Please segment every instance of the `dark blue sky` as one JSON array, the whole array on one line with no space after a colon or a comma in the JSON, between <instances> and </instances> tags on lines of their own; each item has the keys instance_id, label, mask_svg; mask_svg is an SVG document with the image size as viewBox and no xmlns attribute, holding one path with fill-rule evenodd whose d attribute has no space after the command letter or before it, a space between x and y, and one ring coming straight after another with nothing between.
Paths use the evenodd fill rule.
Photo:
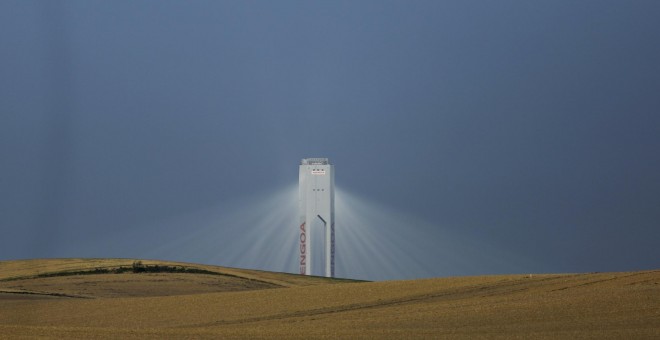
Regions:
<instances>
[{"instance_id":1,"label":"dark blue sky","mask_svg":"<svg viewBox=\"0 0 660 340\"><path fill-rule=\"evenodd\" d=\"M329 157L336 167L336 185L378 205L429 222L414 231L427 241L442 237L433 225L465 238L507 249L537 265L519 269L531 272L613 271L660 268L660 52L660 1L645 1L6 1L0 1L0 259L66 256L130 257L144 254L118 240L107 246L98 235L119 235L212 206L228 205L296 183L298 162L304 157ZM428 258L420 255L427 270L411 276L432 276L508 272L508 266L451 272L443 270L431 249ZM168 259L200 261L204 259L186 257L173 250ZM410 234L411 226L399 225L392 235ZM228 237L241 239L241 232L227 232ZM217 264L236 265L216 259Z\"/></svg>"}]
</instances>

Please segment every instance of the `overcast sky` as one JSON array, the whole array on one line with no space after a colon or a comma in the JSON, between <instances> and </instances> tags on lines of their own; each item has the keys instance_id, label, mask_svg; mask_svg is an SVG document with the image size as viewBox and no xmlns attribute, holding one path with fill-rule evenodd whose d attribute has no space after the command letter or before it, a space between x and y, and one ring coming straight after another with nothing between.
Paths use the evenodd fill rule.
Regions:
<instances>
[{"instance_id":1,"label":"overcast sky","mask_svg":"<svg viewBox=\"0 0 660 340\"><path fill-rule=\"evenodd\" d=\"M394 240L401 234L412 240L397 250L414 255L426 269L399 277L413 277L512 272L506 265L447 270L446 261L428 248L415 249L415 238L440 244L441 229L468 240L506 250L527 261L518 270L533 272L621 271L660 268L660 2L653 1L191 1L0 1L0 259L47 257L144 257L151 243L138 247L122 242L122 236L143 229L143 236L158 231L159 221L173 221L210 207L227 207L295 185L301 157L328 157L335 166L337 187L400 216L413 216L424 224L403 221L388 230ZM228 259L187 256L174 249L158 255L166 259L241 265ZM220 223L217 232L238 241L247 235ZM194 231L197 225L188 223L168 227ZM483 247L483 257L495 256Z\"/></svg>"}]
</instances>

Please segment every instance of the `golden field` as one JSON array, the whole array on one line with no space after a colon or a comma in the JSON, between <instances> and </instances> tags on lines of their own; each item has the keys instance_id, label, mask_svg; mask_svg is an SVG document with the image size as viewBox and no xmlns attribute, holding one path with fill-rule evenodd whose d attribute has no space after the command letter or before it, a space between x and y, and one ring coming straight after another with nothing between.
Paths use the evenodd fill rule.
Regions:
<instances>
[{"instance_id":1,"label":"golden field","mask_svg":"<svg viewBox=\"0 0 660 340\"><path fill-rule=\"evenodd\" d=\"M436 338L459 339L490 338L606 338L621 339L660 338L660 271L612 273L480 276L399 281L361 282L193 264L142 260L142 265L178 268L178 272L144 272L118 271L117 268L129 268L135 261L130 259L52 259L40 260L0 261L0 338L251 338Z\"/></svg>"}]
</instances>

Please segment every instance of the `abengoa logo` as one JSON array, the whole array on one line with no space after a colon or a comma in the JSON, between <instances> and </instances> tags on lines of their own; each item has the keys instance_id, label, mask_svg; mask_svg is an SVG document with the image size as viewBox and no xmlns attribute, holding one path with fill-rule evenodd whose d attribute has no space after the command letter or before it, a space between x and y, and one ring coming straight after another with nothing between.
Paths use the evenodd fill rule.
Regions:
<instances>
[{"instance_id":1,"label":"abengoa logo","mask_svg":"<svg viewBox=\"0 0 660 340\"><path fill-rule=\"evenodd\" d=\"M306 274L306 236L305 223L300 224L300 274Z\"/></svg>"}]
</instances>

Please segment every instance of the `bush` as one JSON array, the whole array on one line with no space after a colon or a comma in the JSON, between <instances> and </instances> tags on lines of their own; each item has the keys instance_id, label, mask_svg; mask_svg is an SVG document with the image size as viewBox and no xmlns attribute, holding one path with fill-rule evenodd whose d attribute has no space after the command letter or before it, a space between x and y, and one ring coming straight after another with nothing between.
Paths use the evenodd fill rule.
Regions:
<instances>
[{"instance_id":1,"label":"bush","mask_svg":"<svg viewBox=\"0 0 660 340\"><path fill-rule=\"evenodd\" d=\"M146 270L145 266L143 265L142 261L134 261L132 265L132 269L134 273L138 273L145 272Z\"/></svg>"}]
</instances>

